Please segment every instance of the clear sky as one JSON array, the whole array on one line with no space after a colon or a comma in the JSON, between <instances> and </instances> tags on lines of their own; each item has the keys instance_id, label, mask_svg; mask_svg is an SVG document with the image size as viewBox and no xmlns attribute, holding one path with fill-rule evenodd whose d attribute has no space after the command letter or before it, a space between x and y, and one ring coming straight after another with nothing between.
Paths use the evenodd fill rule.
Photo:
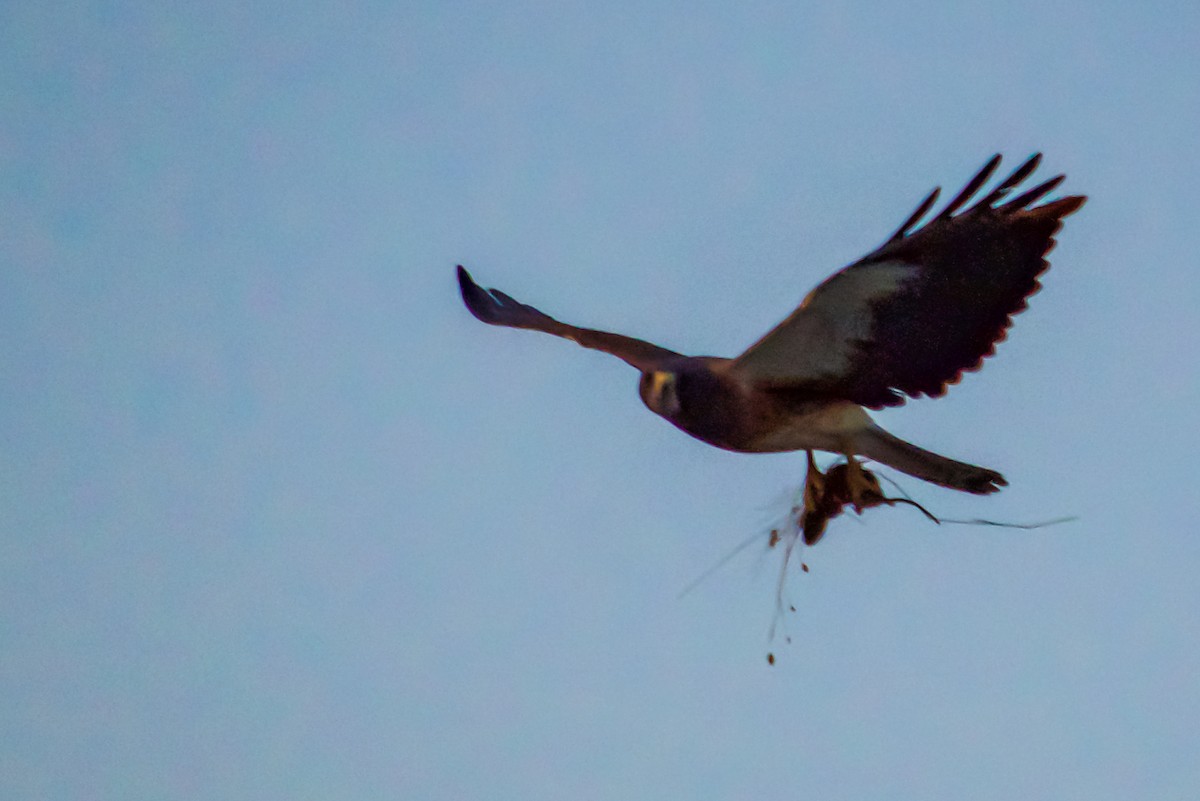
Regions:
<instances>
[{"instance_id":1,"label":"clear sky","mask_svg":"<svg viewBox=\"0 0 1200 801\"><path fill-rule=\"evenodd\" d=\"M50 3L0 3L0 798L58 799L737 799L1193 799L1200 787L1200 525L1192 451L1198 440L1200 8L1195 2L860 3ZM802 455L733 456L689 439L642 408L626 364L545 336L482 326L457 298L453 266L565 320L630 333L688 353L734 355L782 318L822 277L880 244L936 183L955 190L995 151L1016 163L1036 150L1091 202L1066 225L1042 290L989 365L946 396L879 415L889 429L932 450L1004 471L1012 486L986 500L901 480L933 512L1023 522L1076 513L1080 522L1038 531L934 526L907 508L838 520L786 586L797 611L768 642L779 553L765 549L765 528L803 477ZM764 537L680 600L680 589L756 531Z\"/></svg>"}]
</instances>

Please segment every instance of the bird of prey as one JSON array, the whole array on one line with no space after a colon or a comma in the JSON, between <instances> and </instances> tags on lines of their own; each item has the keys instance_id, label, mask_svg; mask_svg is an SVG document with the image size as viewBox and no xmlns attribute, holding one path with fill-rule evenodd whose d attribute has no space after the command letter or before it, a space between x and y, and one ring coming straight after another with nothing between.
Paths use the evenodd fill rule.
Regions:
<instances>
[{"instance_id":1,"label":"bird of prey","mask_svg":"<svg viewBox=\"0 0 1200 801\"><path fill-rule=\"evenodd\" d=\"M939 396L990 355L1030 296L1040 288L1038 278L1049 266L1045 259L1064 218L1083 206L1086 196L1070 196L1035 206L1066 178L1060 174L1010 199L1009 195L1038 167L1042 154L1034 155L976 202L971 203L1002 161L996 154L934 218L918 226L941 192L935 188L880 248L829 277L808 294L791 315L737 357L686 356L636 338L565 324L497 290L481 288L461 265L457 272L462 298L473 316L488 324L546 332L616 356L640 371L639 396L648 408L691 436L725 450L755 453L822 450L846 456L850 470L851 493L856 502L872 489L853 456L864 457L936 485L977 494L991 493L1008 484L999 472L943 457L899 439L875 424L867 411L902 405L908 397Z\"/></svg>"}]
</instances>

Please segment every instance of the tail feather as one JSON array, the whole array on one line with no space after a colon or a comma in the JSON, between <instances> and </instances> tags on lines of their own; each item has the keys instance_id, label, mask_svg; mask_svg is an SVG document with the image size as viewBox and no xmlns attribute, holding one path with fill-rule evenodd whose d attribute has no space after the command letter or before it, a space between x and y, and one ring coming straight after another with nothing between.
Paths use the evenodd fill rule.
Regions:
<instances>
[{"instance_id":1,"label":"tail feather","mask_svg":"<svg viewBox=\"0 0 1200 801\"><path fill-rule=\"evenodd\" d=\"M1001 474L992 470L953 460L923 449L902 440L874 425L855 436L855 453L920 479L948 488L978 494L988 494L997 491L1008 483Z\"/></svg>"}]
</instances>

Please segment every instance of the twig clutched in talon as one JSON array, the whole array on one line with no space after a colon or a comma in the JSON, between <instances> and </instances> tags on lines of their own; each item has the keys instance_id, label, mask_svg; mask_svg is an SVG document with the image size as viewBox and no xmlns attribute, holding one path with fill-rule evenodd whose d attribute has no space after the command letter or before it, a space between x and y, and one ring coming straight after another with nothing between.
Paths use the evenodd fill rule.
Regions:
<instances>
[{"instance_id":1,"label":"twig clutched in talon","mask_svg":"<svg viewBox=\"0 0 1200 801\"><path fill-rule=\"evenodd\" d=\"M978 525L1029 530L1037 529L1074 521L1079 519L1079 516L1065 516L1035 523L1023 524L993 521L979 518L962 520L963 519L949 519L943 518L938 522L946 524Z\"/></svg>"},{"instance_id":2,"label":"twig clutched in talon","mask_svg":"<svg viewBox=\"0 0 1200 801\"><path fill-rule=\"evenodd\" d=\"M802 539L806 546L813 546L823 537L829 522L849 507L861 515L866 509L882 506L906 505L915 508L934 524L985 525L1030 530L1070 521L1077 517L1062 517L1034 524L1014 524L981 519L963 520L940 518L911 498L890 477L882 476L904 497L890 497L884 494L878 476L852 457L832 465L827 472L822 472L809 451L807 473L799 502L792 505L785 524L771 528L768 546L773 548L783 541L784 552L776 590L776 612L769 631L769 639L774 639L777 625L785 616L784 593L790 556L797 542ZM808 564L801 562L802 572L809 573ZM795 607L787 604L786 609L795 612Z\"/></svg>"},{"instance_id":3,"label":"twig clutched in talon","mask_svg":"<svg viewBox=\"0 0 1200 801\"><path fill-rule=\"evenodd\" d=\"M878 476L853 457L835 463L825 472L821 471L810 451L805 484L799 494L791 504L785 518L769 529L767 548L773 549L782 543L783 551L776 588L775 613L769 632L769 639L774 640L776 628L789 612L796 613L796 607L785 601L785 589L789 563L793 550L801 538L806 546L813 546L822 538L830 520L839 517L848 506L860 515L867 509L882 506L906 505L914 508L935 524L981 525L1029 530L1050 526L1078 519L1074 516L1057 518L1033 524L1008 523L982 519L961 520L938 517L908 495L896 482L886 475ZM681 591L678 597L683 597L737 555L762 537L761 532L745 540ZM891 484L902 497L889 497L882 491L880 478ZM810 573L809 565L801 561L801 571Z\"/></svg>"},{"instance_id":4,"label":"twig clutched in talon","mask_svg":"<svg viewBox=\"0 0 1200 801\"><path fill-rule=\"evenodd\" d=\"M802 531L805 544L809 546L815 545L822 537L829 521L840 515L847 506L853 507L857 514L875 506L903 504L914 506L933 522L941 522L922 506L909 498L894 498L885 496L876 475L862 466L860 462L850 457L848 461L835 464L822 475L810 457L809 474L805 486L805 509L798 522L798 528ZM821 476L817 481L812 478L814 472Z\"/></svg>"},{"instance_id":5,"label":"twig clutched in talon","mask_svg":"<svg viewBox=\"0 0 1200 801\"><path fill-rule=\"evenodd\" d=\"M887 499L888 504L904 503L913 506L919 510L929 519L937 524L979 525L1027 530L1032 530L1074 521L1080 519L1075 515L1061 517L1029 524L1024 524L994 521L979 518L965 519L938 518L908 496L896 481L885 475L882 477L900 492L904 497Z\"/></svg>"},{"instance_id":6,"label":"twig clutched in talon","mask_svg":"<svg viewBox=\"0 0 1200 801\"><path fill-rule=\"evenodd\" d=\"M814 479L811 474L820 472L810 454L809 473L805 485L805 509L797 520L797 527L802 534L806 545L812 546L821 539L829 521L838 516L849 506L860 514L866 509L882 505L893 506L902 504L914 507L935 524L983 525L1030 530L1079 519L1074 515L1031 524L1018 524L979 519L962 520L937 517L919 503L909 497L895 481L884 476L904 497L889 497L884 494L877 476L852 457L846 461L834 464L827 472Z\"/></svg>"}]
</instances>

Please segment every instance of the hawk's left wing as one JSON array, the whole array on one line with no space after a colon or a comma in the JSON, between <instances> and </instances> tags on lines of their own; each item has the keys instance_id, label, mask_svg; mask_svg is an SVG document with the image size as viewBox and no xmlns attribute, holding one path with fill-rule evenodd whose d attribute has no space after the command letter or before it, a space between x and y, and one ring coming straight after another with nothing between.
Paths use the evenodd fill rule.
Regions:
<instances>
[{"instance_id":1,"label":"hawk's left wing","mask_svg":"<svg viewBox=\"0 0 1200 801\"><path fill-rule=\"evenodd\" d=\"M830 277L808 295L794 313L735 360L729 368L758 385L787 393L845 399L873 408L901 405L907 396L940 396L968 370L976 370L1004 337L1012 316L1025 308L1027 298L1039 288L1037 277L1049 267L1045 259L1064 218L1084 204L1086 196L1072 196L1029 208L1060 184L1064 176L1057 176L1004 203L996 205L1038 166L1040 153L1031 158L968 210L954 214L971 200L1000 164L995 155L937 217L921 228L912 230L938 197L936 188L885 245Z\"/></svg>"},{"instance_id":2,"label":"hawk's left wing","mask_svg":"<svg viewBox=\"0 0 1200 801\"><path fill-rule=\"evenodd\" d=\"M619 334L574 326L560 321L527 304L523 304L497 289L485 289L477 284L460 264L457 268L457 276L463 301L473 315L483 322L494 325L540 331L571 340L584 347L609 353L644 372L667 368L685 356L645 341Z\"/></svg>"}]
</instances>

